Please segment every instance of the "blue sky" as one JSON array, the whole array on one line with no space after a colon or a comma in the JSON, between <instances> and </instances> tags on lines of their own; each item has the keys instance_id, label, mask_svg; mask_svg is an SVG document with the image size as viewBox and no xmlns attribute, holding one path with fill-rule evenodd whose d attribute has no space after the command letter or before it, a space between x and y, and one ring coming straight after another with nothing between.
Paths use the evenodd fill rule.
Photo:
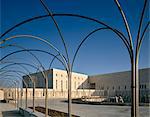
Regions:
<instances>
[{"instance_id":1,"label":"blue sky","mask_svg":"<svg viewBox=\"0 0 150 117\"><path fill-rule=\"evenodd\" d=\"M82 72L88 74L99 74L129 70L130 70L130 61L128 53L126 49L123 44L115 34L110 31L99 31L90 37L82 47L78 55L74 65L74 71ZM78 14L95 18L106 23L115 28L120 30L127 36L123 21L119 12L113 0L44 0L53 13L71 13ZM39 0L1 0L1 34L14 25L26 19L36 16L43 15L47 14L41 4ZM95 23L87 20L75 18L63 17L55 17L56 20L61 30L67 44L68 49L71 60L78 45L81 41L88 33L97 28L101 27L101 25ZM43 18L45 19L35 21L21 26L3 37L3 39L13 35L22 34L30 34L41 37L49 41L59 49L63 53L65 53L63 45L60 40L58 33L51 19L52 18ZM139 23L140 14L143 6L143 0L120 0L120 3L123 9L126 14L131 30L134 43L137 32ZM22 46L26 48L35 49L42 49L46 51L53 52L48 46L38 41L35 41L25 38L23 39L16 39L7 43L14 43ZM150 41L147 34L144 39L141 50L140 58L139 63L140 68L150 67L149 43ZM38 63L35 59L27 53L18 53L6 59L13 59L16 61L26 61L26 63ZM47 69L52 58L48 55L38 52L34 52L40 60L46 69ZM8 47L10 48L3 49L0 56L4 56L10 52L18 50L17 48L13 47ZM149 19L148 6L147 4L147 11L145 15L143 24L145 25ZM52 66L58 68L63 68L61 64L56 60ZM31 72L35 72L35 69L29 68Z\"/></svg>"}]
</instances>

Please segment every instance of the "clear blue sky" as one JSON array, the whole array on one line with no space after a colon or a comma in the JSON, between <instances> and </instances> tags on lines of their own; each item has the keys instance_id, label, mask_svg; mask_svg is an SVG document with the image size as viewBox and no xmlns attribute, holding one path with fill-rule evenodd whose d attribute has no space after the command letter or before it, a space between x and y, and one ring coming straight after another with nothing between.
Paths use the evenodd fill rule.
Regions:
<instances>
[{"instance_id":1,"label":"clear blue sky","mask_svg":"<svg viewBox=\"0 0 150 117\"><path fill-rule=\"evenodd\" d=\"M82 72L88 74L101 74L105 73L122 71L126 70L130 70L130 62L127 50L122 43L115 34L109 31L100 31L91 36L89 40L83 45L78 55L74 65L74 71ZM127 36L124 25L119 12L113 0L45 0L49 8L51 9L53 13L69 13L80 14L86 16L92 17L103 21L111 26L116 28L120 30ZM3 33L9 28L23 20L36 16L43 15L47 14L41 4L39 0L1 0L1 33ZM69 53L71 59L77 47L77 46L86 35L93 30L102 26L93 22L86 20L76 18L62 17L55 17L62 32L68 47ZM49 18L44 18L44 19L32 22L21 26L22 27L17 28L4 37L3 39L10 36L18 34L30 34L41 37L48 40L59 49L64 54L64 49L57 31L51 19ZM143 6L143 0L119 0L126 14L131 30L134 41L137 33L139 21L140 14ZM148 33L145 37L141 50L140 59L140 68L150 67L149 42ZM13 40L8 43L16 43L26 48L34 48L41 49L52 52L50 48L46 45L36 41L30 40L25 38L22 40ZM27 53L20 53L10 57L7 59L21 58L28 63L28 62L33 63L31 62L38 63ZM49 56L42 53L34 52L40 59L42 63L45 67L47 69L52 57ZM12 47L6 49L2 51L1 57L9 53L9 52L19 50ZM146 7L147 11L144 17L144 25L149 19L148 6ZM63 68L61 64L56 60L52 66L58 68ZM31 71L35 71L33 69L29 68ZM21 61L20 59L16 60Z\"/></svg>"}]
</instances>

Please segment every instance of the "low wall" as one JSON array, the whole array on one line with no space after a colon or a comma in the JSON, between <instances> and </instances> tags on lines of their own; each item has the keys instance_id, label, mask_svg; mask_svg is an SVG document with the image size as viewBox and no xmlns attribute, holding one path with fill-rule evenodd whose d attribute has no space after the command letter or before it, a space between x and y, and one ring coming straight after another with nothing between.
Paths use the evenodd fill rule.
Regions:
<instances>
[{"instance_id":1,"label":"low wall","mask_svg":"<svg viewBox=\"0 0 150 117\"><path fill-rule=\"evenodd\" d=\"M80 89L72 91L71 96L72 94L72 98L81 98L83 96L88 96L86 97L95 96L104 96L104 92L103 90L99 90L85 89ZM52 89L48 89L48 98L68 98L68 91L56 91ZM35 91L35 99L44 99L45 97L45 89L40 89L36 88ZM17 92L15 97L15 90L11 90L11 92L7 92L7 94L6 94L8 99L15 99L16 96L17 98ZM27 91L28 99L32 99L33 97L33 90L32 88L28 88ZM22 98L25 99L26 95L26 90L25 88L23 89ZM19 92L19 97L21 97L21 89Z\"/></svg>"},{"instance_id":2,"label":"low wall","mask_svg":"<svg viewBox=\"0 0 150 117\"><path fill-rule=\"evenodd\" d=\"M29 109L27 109L19 108L19 111L21 114L22 115L25 117L45 117L45 114L38 112L37 111L33 112L32 109L27 108ZM46 116L49 117L51 116Z\"/></svg>"},{"instance_id":3,"label":"low wall","mask_svg":"<svg viewBox=\"0 0 150 117\"><path fill-rule=\"evenodd\" d=\"M104 94L104 92L100 90L95 91L97 90L80 89L79 90L73 91L72 90L71 96L72 94L72 98L81 98L83 96L94 96L99 95L103 96ZM68 98L68 92L66 91L56 91L49 89L48 92L48 98ZM42 89L35 89L35 98L39 99L37 98L41 99L43 98L44 100L45 96L45 91ZM32 89L28 89L28 99L33 98L33 93ZM25 90L23 93L23 97L24 99L26 95L25 94Z\"/></svg>"}]
</instances>

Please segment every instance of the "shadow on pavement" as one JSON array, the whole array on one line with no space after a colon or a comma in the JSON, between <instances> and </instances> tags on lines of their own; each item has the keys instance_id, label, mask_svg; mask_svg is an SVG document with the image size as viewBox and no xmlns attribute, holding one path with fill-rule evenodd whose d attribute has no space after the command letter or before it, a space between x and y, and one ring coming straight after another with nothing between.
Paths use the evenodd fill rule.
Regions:
<instances>
[{"instance_id":1,"label":"shadow on pavement","mask_svg":"<svg viewBox=\"0 0 150 117\"><path fill-rule=\"evenodd\" d=\"M25 117L18 112L20 111L15 110L11 110L13 111L3 111L2 114L3 117Z\"/></svg>"}]
</instances>

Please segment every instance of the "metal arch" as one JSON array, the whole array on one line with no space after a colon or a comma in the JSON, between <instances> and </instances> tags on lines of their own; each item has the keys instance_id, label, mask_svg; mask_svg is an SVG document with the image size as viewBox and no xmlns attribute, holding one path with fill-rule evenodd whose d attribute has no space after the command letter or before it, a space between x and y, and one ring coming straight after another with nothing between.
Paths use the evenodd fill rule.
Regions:
<instances>
[{"instance_id":1,"label":"metal arch","mask_svg":"<svg viewBox=\"0 0 150 117\"><path fill-rule=\"evenodd\" d=\"M70 71L71 72L70 62L68 62L68 66L66 65L68 68L68 72L67 70L68 76L69 77L70 76L71 77ZM69 102L70 104L70 99ZM111 27L110 26L110 28L111 28ZM114 31L114 30L113 29L113 31ZM128 41L127 40L127 42L128 42ZM69 76L69 74L70 74L70 75ZM70 86L69 85L69 87L70 87ZM69 93L70 93L70 92L69 91ZM69 107L69 109L70 109L70 108ZM70 116L70 113L69 114Z\"/></svg>"},{"instance_id":2,"label":"metal arch","mask_svg":"<svg viewBox=\"0 0 150 117\"><path fill-rule=\"evenodd\" d=\"M9 64L1 68L0 69L1 70L10 66L16 65L20 66L24 69L29 73L31 72L27 69L27 68L23 66L23 64L26 65L31 66L29 67L35 68L35 69L40 71L40 69L39 68L27 63L21 63L11 62L11 64ZM44 76L43 73L44 75L43 71L41 71L44 78Z\"/></svg>"},{"instance_id":3,"label":"metal arch","mask_svg":"<svg viewBox=\"0 0 150 117\"><path fill-rule=\"evenodd\" d=\"M144 38L140 40L140 34L142 26L143 19L145 11L146 6L147 4L147 0L145 0L142 12L140 19L140 23L138 29L139 27L138 31L136 40L137 40L136 44L135 57L135 84L136 88L133 90L135 90L135 94L132 95L135 95L134 101L136 102L133 102L133 108L132 106L133 112L131 113L133 116L134 117L139 117L139 73L138 69L139 70L138 68L139 64L138 66L139 62L139 58L140 50L142 43L142 41ZM148 26L149 25L146 25L146 29ZM145 29L144 30L145 32Z\"/></svg>"},{"instance_id":4,"label":"metal arch","mask_svg":"<svg viewBox=\"0 0 150 117\"><path fill-rule=\"evenodd\" d=\"M144 38L145 32L147 31L149 24L150 26L150 20L145 27L143 32L142 33L139 43L138 48L138 52L140 49L141 45Z\"/></svg>"},{"instance_id":5,"label":"metal arch","mask_svg":"<svg viewBox=\"0 0 150 117\"><path fill-rule=\"evenodd\" d=\"M147 0L145 0L144 5L141 16L140 20L139 25L137 36L136 50L136 52L138 52L138 48L140 39L140 34L142 26L143 20L144 15L146 6L147 4Z\"/></svg>"},{"instance_id":6,"label":"metal arch","mask_svg":"<svg viewBox=\"0 0 150 117\"><path fill-rule=\"evenodd\" d=\"M1 68L0 69L1 70L6 68L6 67L15 65L20 64L29 66L36 69L40 69L38 68L33 65L26 63L19 63L13 62L15 63L11 62L12 63L9 62L5 62L7 63L11 63L4 66Z\"/></svg>"},{"instance_id":7,"label":"metal arch","mask_svg":"<svg viewBox=\"0 0 150 117\"><path fill-rule=\"evenodd\" d=\"M0 69L1 70L10 66L16 65L20 66L28 72L29 72L29 75L30 73L28 69L21 64L23 64L31 66L36 69L38 70L40 69L36 67L29 64L23 63L11 63L13 64L9 64L5 66Z\"/></svg>"},{"instance_id":8,"label":"metal arch","mask_svg":"<svg viewBox=\"0 0 150 117\"><path fill-rule=\"evenodd\" d=\"M57 56L61 56L58 54L54 56L49 65L49 69L50 69L53 63Z\"/></svg>"},{"instance_id":9,"label":"metal arch","mask_svg":"<svg viewBox=\"0 0 150 117\"><path fill-rule=\"evenodd\" d=\"M25 50L19 50L8 54L2 58L0 59L0 63L2 61L9 56L14 54L17 53L27 51L36 51L45 53L50 55L54 57L55 57L55 55L49 52L37 49L27 49ZM63 66L67 69L64 63L57 57L56 56L57 60L59 60L61 62Z\"/></svg>"},{"instance_id":10,"label":"metal arch","mask_svg":"<svg viewBox=\"0 0 150 117\"><path fill-rule=\"evenodd\" d=\"M125 26L128 36L130 42L130 46L132 49L133 52L133 42L131 33L128 22L127 21L126 16L120 5L119 1L118 0L114 0L118 8L124 22Z\"/></svg>"},{"instance_id":11,"label":"metal arch","mask_svg":"<svg viewBox=\"0 0 150 117\"><path fill-rule=\"evenodd\" d=\"M33 79L32 80L32 76L29 75L31 74L26 75L26 73L21 71L15 70L8 70L6 71L0 74L2 74L10 72L15 72L16 73L17 72L22 73L29 77L31 79L33 86L33 113L35 110L35 100L34 96L35 88L35 83Z\"/></svg>"},{"instance_id":12,"label":"metal arch","mask_svg":"<svg viewBox=\"0 0 150 117\"><path fill-rule=\"evenodd\" d=\"M147 22L149 23L147 23L141 36L141 39L140 36L142 26L143 20L144 15L147 3L147 0L145 0L144 5L141 16L140 20L139 25L137 36L136 50L136 54L135 58L136 56L135 60L136 60L137 63L138 59L137 61L136 59L140 58L139 57L139 53L143 39L145 33L150 23L150 21Z\"/></svg>"},{"instance_id":13,"label":"metal arch","mask_svg":"<svg viewBox=\"0 0 150 117\"><path fill-rule=\"evenodd\" d=\"M72 68L70 69L73 69L73 65L78 52L83 44L87 39L89 39L90 36L95 33L102 30L109 29L105 27L101 27L103 28L99 28L92 31L83 39L77 48L77 50L76 50L73 58L72 65L71 64ZM114 33L118 35L117 36L121 37L118 39L121 39L125 45L129 53L130 57L130 60L132 56L132 52L128 44L122 37L117 34L117 32Z\"/></svg>"},{"instance_id":14,"label":"metal arch","mask_svg":"<svg viewBox=\"0 0 150 117\"><path fill-rule=\"evenodd\" d=\"M17 75L15 76L19 75L18 78L20 76L22 79L23 81L22 75L17 72L14 71L14 72L12 70L13 74L15 72Z\"/></svg>"},{"instance_id":15,"label":"metal arch","mask_svg":"<svg viewBox=\"0 0 150 117\"><path fill-rule=\"evenodd\" d=\"M22 49L27 50L27 49L21 46L14 44L9 44L4 46L0 47L3 48L4 48L8 46L8 47L11 46L17 47ZM37 55L35 55L30 51L26 51L28 52L38 61L43 70L45 70L45 69L40 61L36 56ZM46 79L46 76L44 72L42 70L41 72L42 74L45 79ZM38 68L36 69L40 71L40 69ZM28 69L27 71L29 72ZM22 65L22 67L23 67L23 66Z\"/></svg>"},{"instance_id":16,"label":"metal arch","mask_svg":"<svg viewBox=\"0 0 150 117\"><path fill-rule=\"evenodd\" d=\"M16 75L8 75L10 76L14 76L20 78L21 78L24 83L26 87L26 91L25 104L25 106L26 110L28 106L27 107L28 103L27 104L28 99L27 94L28 96L27 92L29 91L27 91L28 85L27 84L20 74L16 72L18 74ZM19 75L19 76L18 77L18 75ZM21 101L21 103L22 103L22 102Z\"/></svg>"},{"instance_id":17,"label":"metal arch","mask_svg":"<svg viewBox=\"0 0 150 117\"><path fill-rule=\"evenodd\" d=\"M11 81L11 82L7 82L7 85L9 83L9 86L12 86L13 83L14 85L15 90L17 88L17 91L18 95L17 93L18 97L17 95L18 100L17 98L18 102L16 104L16 90L15 93L15 104L18 109L19 107L19 87L17 87L17 81L18 80L14 80L7 78L5 79L0 79L0 80L4 80L6 83L6 79L7 81ZM16 86L16 87L15 88L15 86Z\"/></svg>"},{"instance_id":18,"label":"metal arch","mask_svg":"<svg viewBox=\"0 0 150 117\"><path fill-rule=\"evenodd\" d=\"M49 10L49 8L47 6L44 2L43 0L40 0L41 3L42 3L43 6L48 14L48 15L50 15L51 18L52 18L52 20L53 21L58 32L64 46L67 57L67 61L66 62L70 63L70 59L69 59L69 53L68 53L68 49L67 48L65 40L59 27L58 24L55 19L54 19L52 11ZM48 113L48 112L45 112ZM47 110L46 111L47 111Z\"/></svg>"},{"instance_id":19,"label":"metal arch","mask_svg":"<svg viewBox=\"0 0 150 117\"><path fill-rule=\"evenodd\" d=\"M15 44L6 44L5 46L1 46L0 48L11 47L16 47L21 49L25 49L25 50L27 49L22 46ZM30 51L28 51L39 63L43 70L45 70L45 69L40 61L36 56L37 55L33 55L35 54ZM60 57L60 54L58 54L54 56L58 56L59 55ZM63 58L67 61L65 57Z\"/></svg>"},{"instance_id":20,"label":"metal arch","mask_svg":"<svg viewBox=\"0 0 150 117\"><path fill-rule=\"evenodd\" d=\"M31 39L39 40L43 42L49 46L53 49L59 54L60 54L60 55L62 59L66 65L67 67L67 62L65 60L67 59L65 59L63 54L61 54L57 48L52 44L44 39L36 36L30 35L14 35L16 36L12 36L5 39L0 42L0 44L2 44L9 40L16 38L23 39L20 37L26 37L28 39L32 38Z\"/></svg>"},{"instance_id":21,"label":"metal arch","mask_svg":"<svg viewBox=\"0 0 150 117\"><path fill-rule=\"evenodd\" d=\"M1 80L6 81L7 80L12 81L16 83L16 85L17 89L19 87L17 84L17 80L13 80L10 78L5 78L7 79L1 78L0 79ZM7 81L7 83L8 83L8 82ZM17 86L18 86L18 87L17 87Z\"/></svg>"},{"instance_id":22,"label":"metal arch","mask_svg":"<svg viewBox=\"0 0 150 117\"><path fill-rule=\"evenodd\" d=\"M48 52L42 50L34 50L34 49L33 50L31 49L28 50L26 49L26 50L20 50L20 51L16 51L9 54L7 55L0 60L1 61L7 57L11 55L16 53L23 52L23 51L40 51L41 52L47 53L47 54L55 56L54 55ZM47 93L48 91L47 91L48 90L48 79L47 76L44 74L45 75L45 79L46 81L45 81L45 84L46 84L46 96L45 96L45 105L47 105L47 96L48 96ZM64 64L59 58L57 58L64 66L67 69ZM33 112L34 112L35 108L33 109ZM45 106L47 108L47 106ZM34 82L33 83L34 84ZM34 96L33 96L34 97ZM34 102L34 101L33 102ZM34 104L33 104L34 105ZM34 107L34 106L33 106Z\"/></svg>"},{"instance_id":23,"label":"metal arch","mask_svg":"<svg viewBox=\"0 0 150 117\"><path fill-rule=\"evenodd\" d=\"M20 73L21 73L28 76L32 82L33 83L32 75L31 77L30 74L25 74L27 73L17 70L7 70L3 72L0 74L0 75L10 72L17 73L15 72Z\"/></svg>"},{"instance_id":24,"label":"metal arch","mask_svg":"<svg viewBox=\"0 0 150 117\"><path fill-rule=\"evenodd\" d=\"M28 86L24 79L16 75L4 75L3 77L7 76L5 77L9 76L12 77L16 77L22 80L26 87ZM0 77L0 79L1 79L1 78Z\"/></svg>"},{"instance_id":25,"label":"metal arch","mask_svg":"<svg viewBox=\"0 0 150 117\"><path fill-rule=\"evenodd\" d=\"M124 22L126 29L130 41L130 45L132 49L133 53L133 57L131 59L131 68L132 72L131 87L132 87L131 91L132 99L131 104L132 102L131 107L131 116L134 117L139 117L139 73L138 69L139 57L139 51L141 46L142 40L142 38L140 41L140 35L143 19L146 6L147 0L144 1L144 5L142 11L139 24L138 29L136 40L135 51L134 53L134 49L133 42L129 26L125 15L118 1L119 0L115 0L117 7L118 7ZM144 35L145 32L148 26L146 26L142 35Z\"/></svg>"},{"instance_id":26,"label":"metal arch","mask_svg":"<svg viewBox=\"0 0 150 117\"><path fill-rule=\"evenodd\" d=\"M1 46L0 48L12 47L16 47L20 49L27 49L22 46L15 44L6 44L5 46ZM35 56L32 52L28 51L27 52L33 56L37 61L39 63L43 70L45 70L42 64L38 58L37 59L36 54Z\"/></svg>"},{"instance_id":27,"label":"metal arch","mask_svg":"<svg viewBox=\"0 0 150 117\"><path fill-rule=\"evenodd\" d=\"M58 14L53 14L52 13L53 17L58 16L73 17L79 18L86 19L90 21L92 21L107 27L108 28L114 32L115 31L119 32L121 36L124 36L122 37L126 38L119 30L113 28L105 23L101 21L100 20L85 16L77 14L62 13L60 14L56 13ZM0 36L0 38L4 37L5 35L14 29L24 24L32 21L35 20L47 17L49 17L49 15L41 15L43 16L39 16L33 17L29 19L23 21L17 24L6 31ZM129 41L127 39L125 40Z\"/></svg>"},{"instance_id":28,"label":"metal arch","mask_svg":"<svg viewBox=\"0 0 150 117\"><path fill-rule=\"evenodd\" d=\"M22 64L16 64L14 63L13 65L17 65L20 66L30 74L30 72L27 68L22 65ZM34 82L32 78L32 82ZM10 65L6 66L9 67ZM31 78L33 77L31 76ZM12 65L12 64L11 64ZM5 67L6 68L6 67ZM1 70L1 69L0 70Z\"/></svg>"},{"instance_id":29,"label":"metal arch","mask_svg":"<svg viewBox=\"0 0 150 117\"><path fill-rule=\"evenodd\" d=\"M30 65L38 69L41 67L33 62L29 61L28 62L32 63L32 64L20 62L8 61L9 60L6 61L2 61L0 64L8 64L9 62L9 64L13 63L22 64L29 64L30 67ZM21 59L23 59L22 57Z\"/></svg>"}]
</instances>

